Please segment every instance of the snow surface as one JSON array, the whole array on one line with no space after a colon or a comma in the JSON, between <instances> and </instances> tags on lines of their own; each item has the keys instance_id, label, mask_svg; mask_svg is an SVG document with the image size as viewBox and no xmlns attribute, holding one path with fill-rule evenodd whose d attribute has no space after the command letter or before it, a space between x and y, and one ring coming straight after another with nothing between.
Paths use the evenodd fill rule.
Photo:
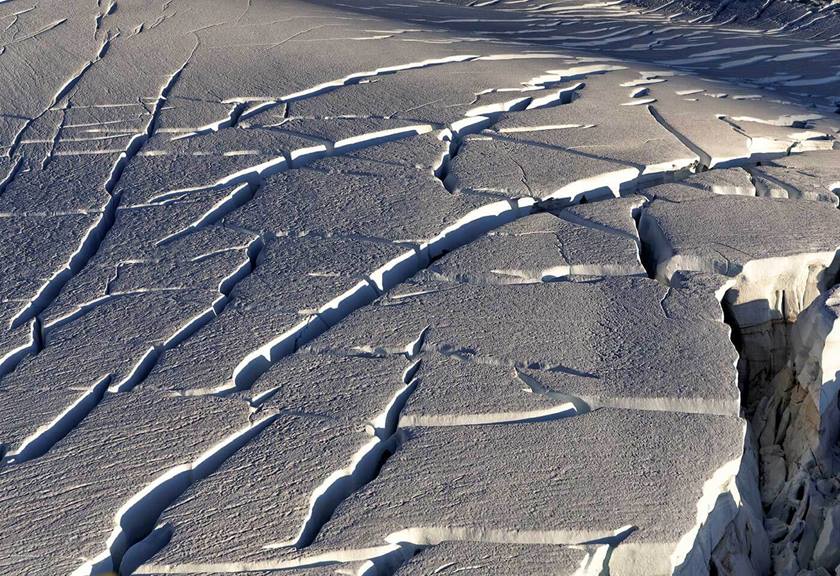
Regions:
<instances>
[{"instance_id":1,"label":"snow surface","mask_svg":"<svg viewBox=\"0 0 840 576\"><path fill-rule=\"evenodd\" d=\"M834 5L765 4L664 2L491 0L487 1L101 0L97 2L0 0L0 327L0 573L12 575L191 574L525 575L794 574L833 569L839 487L832 465L838 388L832 368L840 230L839 28ZM811 397L818 410L797 407Z\"/></svg>"}]
</instances>

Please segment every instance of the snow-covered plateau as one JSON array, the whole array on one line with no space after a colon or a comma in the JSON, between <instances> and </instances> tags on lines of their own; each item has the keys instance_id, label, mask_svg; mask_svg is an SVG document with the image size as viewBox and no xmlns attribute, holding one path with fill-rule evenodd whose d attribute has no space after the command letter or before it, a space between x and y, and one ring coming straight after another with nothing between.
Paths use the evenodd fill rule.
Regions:
<instances>
[{"instance_id":1,"label":"snow-covered plateau","mask_svg":"<svg viewBox=\"0 0 840 576\"><path fill-rule=\"evenodd\" d=\"M790 0L89 0L0 0L0 576L267 575L312 576L836 576L840 567L840 3Z\"/></svg>"}]
</instances>

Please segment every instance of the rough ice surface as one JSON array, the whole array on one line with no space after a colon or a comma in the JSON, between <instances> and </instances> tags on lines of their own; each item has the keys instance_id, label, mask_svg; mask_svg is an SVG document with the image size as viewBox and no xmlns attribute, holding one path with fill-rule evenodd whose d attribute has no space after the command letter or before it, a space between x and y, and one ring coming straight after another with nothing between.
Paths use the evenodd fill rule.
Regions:
<instances>
[{"instance_id":1,"label":"rough ice surface","mask_svg":"<svg viewBox=\"0 0 840 576\"><path fill-rule=\"evenodd\" d=\"M0 574L62 576L197 574L412 576L471 574L829 576L840 572L840 97L840 9L837 2L747 1L406 0L398 2L302 0L0 1L0 290Z\"/></svg>"}]
</instances>

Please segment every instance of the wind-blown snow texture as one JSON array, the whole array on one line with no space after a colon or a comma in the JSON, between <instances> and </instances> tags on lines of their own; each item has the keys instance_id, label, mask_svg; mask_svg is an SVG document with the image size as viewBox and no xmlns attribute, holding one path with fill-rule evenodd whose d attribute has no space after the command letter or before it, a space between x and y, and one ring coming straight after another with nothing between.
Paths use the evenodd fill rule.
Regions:
<instances>
[{"instance_id":1,"label":"wind-blown snow texture","mask_svg":"<svg viewBox=\"0 0 840 576\"><path fill-rule=\"evenodd\" d=\"M535 0L346 2L282 0L44 1L0 0L0 252L0 573L13 575L350 574L369 576L471 573L504 575L832 574L840 562L840 498L835 351L840 238L840 65L836 5L650 2Z\"/></svg>"}]
</instances>

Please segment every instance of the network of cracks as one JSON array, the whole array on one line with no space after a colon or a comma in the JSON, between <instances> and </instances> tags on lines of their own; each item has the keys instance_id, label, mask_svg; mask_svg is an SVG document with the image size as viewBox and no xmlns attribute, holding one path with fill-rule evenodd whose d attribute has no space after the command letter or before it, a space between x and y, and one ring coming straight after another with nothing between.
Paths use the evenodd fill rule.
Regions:
<instances>
[{"instance_id":1,"label":"network of cracks","mask_svg":"<svg viewBox=\"0 0 840 576\"><path fill-rule=\"evenodd\" d=\"M830 62L834 47L773 34L775 43L644 12L636 24L618 4L363 5L327 6L301 2L214 3L212 14L188 1L138 7L114 2L68 18L14 1L0 4L6 27L1 57L35 59L41 45L90 51L77 62L40 54L56 70L55 87L26 95L17 83L4 121L0 221L4 229L0 349L0 568L9 574L353 574L368 576L427 574L750 574L831 575L840 568L840 331L840 155L829 68L769 73L760 66L795 66L805 59ZM720 75L759 67L741 84ZM635 63L642 42L654 59Z\"/></svg>"}]
</instances>

